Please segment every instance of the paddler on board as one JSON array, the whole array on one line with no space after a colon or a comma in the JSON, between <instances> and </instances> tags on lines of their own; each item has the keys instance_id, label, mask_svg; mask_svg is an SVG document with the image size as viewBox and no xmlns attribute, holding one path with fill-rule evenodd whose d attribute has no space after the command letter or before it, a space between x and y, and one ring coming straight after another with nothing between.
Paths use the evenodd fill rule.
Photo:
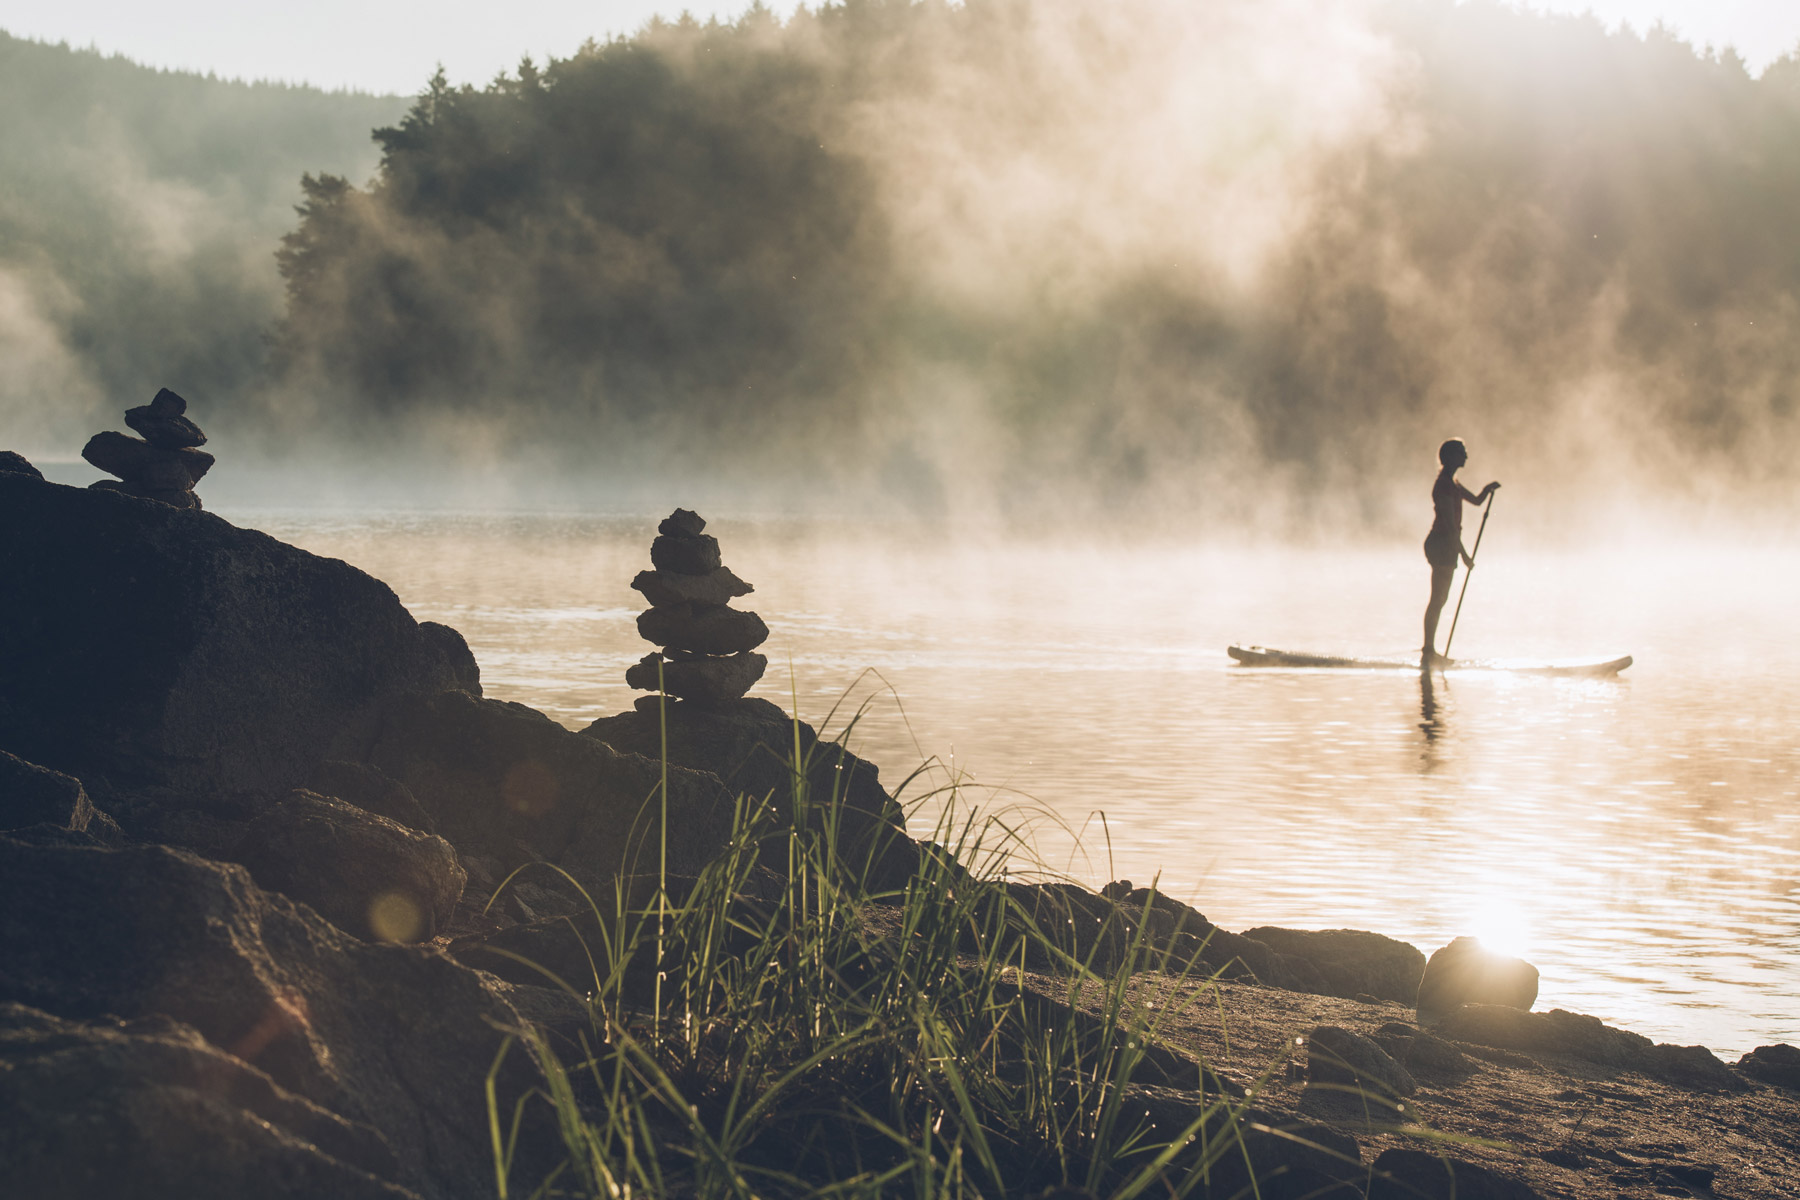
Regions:
<instances>
[{"instance_id":1,"label":"paddler on board","mask_svg":"<svg viewBox=\"0 0 1800 1200\"><path fill-rule=\"evenodd\" d=\"M1421 669L1448 665L1453 661L1438 654L1435 649L1436 634L1442 610L1448 600L1458 560L1472 567L1471 557L1461 542L1462 504L1480 506L1501 486L1497 481L1488 483L1479 494L1471 493L1455 479L1455 473L1468 462L1468 451L1461 439L1449 439L1441 445L1438 453L1441 469L1432 488L1435 521L1424 543L1424 554L1432 569L1430 600L1424 616L1424 642L1421 655Z\"/></svg>"}]
</instances>

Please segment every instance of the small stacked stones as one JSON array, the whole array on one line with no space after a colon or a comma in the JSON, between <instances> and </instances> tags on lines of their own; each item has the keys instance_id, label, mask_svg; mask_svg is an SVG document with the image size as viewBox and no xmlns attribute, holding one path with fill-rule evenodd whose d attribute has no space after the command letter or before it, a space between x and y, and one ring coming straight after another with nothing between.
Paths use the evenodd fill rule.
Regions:
<instances>
[{"instance_id":1,"label":"small stacked stones","mask_svg":"<svg viewBox=\"0 0 1800 1200\"><path fill-rule=\"evenodd\" d=\"M143 436L139 439L110 430L93 436L82 450L83 458L98 468L120 477L120 481L100 481L91 486L166 503L176 507L201 509L201 503L193 488L214 463L214 456L196 448L207 441L204 432L185 416L186 400L166 388L159 391L149 405L128 409L125 414L126 425Z\"/></svg>"},{"instance_id":2,"label":"small stacked stones","mask_svg":"<svg viewBox=\"0 0 1800 1200\"><path fill-rule=\"evenodd\" d=\"M692 511L678 509L661 523L650 553L655 570L639 572L632 584L653 606L637 619L641 637L663 648L659 654L650 654L627 670L626 682L635 689L664 692L700 707L722 707L742 698L764 673L768 660L752 651L768 637L768 628L756 613L730 609L729 600L754 590L722 564L717 539L702 532L706 522ZM638 700L639 708L655 706L657 699L649 697Z\"/></svg>"}]
</instances>

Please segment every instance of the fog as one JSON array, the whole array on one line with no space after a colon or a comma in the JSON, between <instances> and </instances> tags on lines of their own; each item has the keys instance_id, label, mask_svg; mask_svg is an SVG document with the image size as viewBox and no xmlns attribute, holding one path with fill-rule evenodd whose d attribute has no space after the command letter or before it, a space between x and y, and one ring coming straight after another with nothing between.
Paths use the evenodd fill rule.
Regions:
<instances>
[{"instance_id":1,"label":"fog","mask_svg":"<svg viewBox=\"0 0 1800 1200\"><path fill-rule=\"evenodd\" d=\"M0 35L0 273L0 442L34 457L73 457L90 433L119 425L119 409L146 402L161 385L194 395L213 418L244 406L265 382L265 337L281 311L282 287L272 250L293 221L300 173L328 167L366 179L379 161L367 131L402 114L408 101L242 82L150 69L113 57Z\"/></svg>"},{"instance_id":2,"label":"fog","mask_svg":"<svg viewBox=\"0 0 1800 1200\"><path fill-rule=\"evenodd\" d=\"M280 254L286 306L268 314L266 360L235 342L215 352L233 370L189 395L202 422L218 410L232 436L207 487L256 503L297 493L352 502L806 511L918 518L963 530L1078 524L1107 529L1419 535L1438 441L1460 434L1475 451L1468 481L1503 478L1509 519L1573 540L1619 524L1726 517L1785 533L1800 382L1800 61L1790 54L1754 78L1732 52L1479 2L973 0L961 5L862 1L780 16L757 7L733 24L662 23L480 86L436 78L403 121L378 131L374 177L315 155ZM39 332L67 327L72 293L13 264L0 273L0 338L24 348L4 402L10 427L58 375L93 377L88 344ZM193 195L144 189L137 251L145 265L193 260ZM278 248L269 236L231 242L249 274ZM171 382L146 352L141 391Z\"/></svg>"}]
</instances>

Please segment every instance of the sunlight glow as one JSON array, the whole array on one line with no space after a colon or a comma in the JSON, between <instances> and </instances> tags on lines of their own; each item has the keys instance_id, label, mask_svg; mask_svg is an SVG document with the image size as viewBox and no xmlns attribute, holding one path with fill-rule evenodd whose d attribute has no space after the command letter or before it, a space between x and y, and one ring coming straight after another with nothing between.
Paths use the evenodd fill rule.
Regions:
<instances>
[{"instance_id":1,"label":"sunlight glow","mask_svg":"<svg viewBox=\"0 0 1800 1200\"><path fill-rule=\"evenodd\" d=\"M1498 954L1530 960L1533 941L1532 922L1523 909L1509 899L1502 897L1485 897L1466 923L1469 933L1478 938L1484 948Z\"/></svg>"}]
</instances>

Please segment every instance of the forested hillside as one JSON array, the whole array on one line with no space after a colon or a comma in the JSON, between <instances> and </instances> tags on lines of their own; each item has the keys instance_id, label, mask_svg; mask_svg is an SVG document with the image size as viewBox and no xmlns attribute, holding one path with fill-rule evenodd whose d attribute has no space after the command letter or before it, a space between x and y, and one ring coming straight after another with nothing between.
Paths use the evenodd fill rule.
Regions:
<instances>
[{"instance_id":1,"label":"forested hillside","mask_svg":"<svg viewBox=\"0 0 1800 1200\"><path fill-rule=\"evenodd\" d=\"M849 0L779 21L760 8L731 25L663 24L476 90L437 80L399 126L381 132L382 171L367 191L330 177L309 181L306 217L282 251L290 301L277 348L284 392L399 428L441 414L495 442L554 439L584 462L675 449L689 465L767 452L769 472L885 481L916 498L956 496L960 480L1013 498L1204 499L1221 484L1275 476L1315 496L1346 486L1379 518L1391 468L1427 469L1436 437L1458 430L1493 451L1525 451L1547 478L1671 468L1689 490L1790 472L1800 391L1800 65L1790 56L1753 79L1734 55L1485 3L1397 0L1366 24L1293 6Z\"/></svg>"},{"instance_id":2,"label":"forested hillside","mask_svg":"<svg viewBox=\"0 0 1800 1200\"><path fill-rule=\"evenodd\" d=\"M368 131L399 118L408 101L270 84L249 84L143 67L116 57L0 35L0 296L0 441L22 449L72 452L99 421L114 425L122 403L140 404L164 384L206 399L211 412L238 409L262 383L268 327L280 315L281 285L274 258L280 235L292 226L303 172L326 169L364 180L379 161Z\"/></svg>"}]
</instances>

